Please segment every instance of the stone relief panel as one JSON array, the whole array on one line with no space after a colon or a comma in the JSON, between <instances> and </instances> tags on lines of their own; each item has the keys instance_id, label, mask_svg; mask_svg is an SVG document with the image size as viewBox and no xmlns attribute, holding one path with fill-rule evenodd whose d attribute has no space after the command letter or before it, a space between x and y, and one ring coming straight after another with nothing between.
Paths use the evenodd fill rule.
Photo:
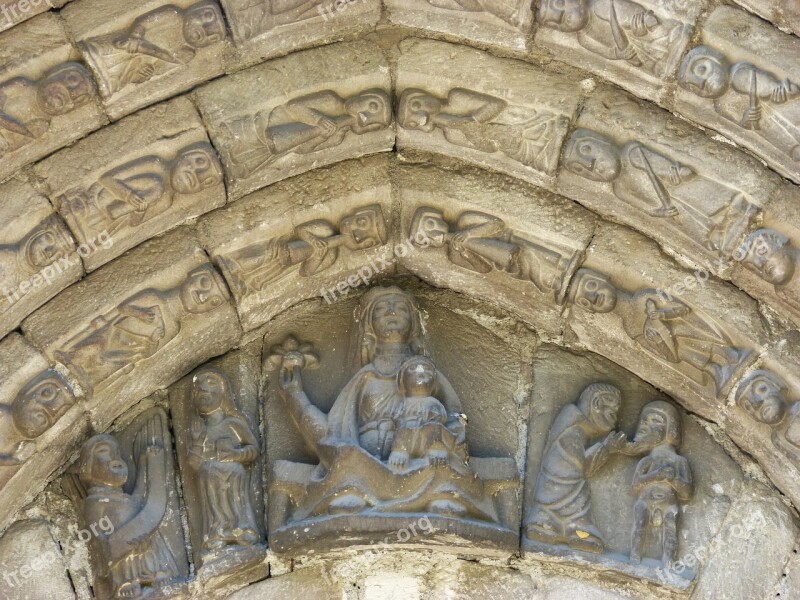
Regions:
<instances>
[{"instance_id":1,"label":"stone relief panel","mask_svg":"<svg viewBox=\"0 0 800 600\"><path fill-rule=\"evenodd\" d=\"M58 217L49 202L28 185L16 180L11 180L0 186L0 195L3 199L0 209L0 223L5 223L0 228L0 289L2 293L0 300L0 337L15 329L25 317L83 275L83 269L76 245L66 226Z\"/></svg>"},{"instance_id":2,"label":"stone relief panel","mask_svg":"<svg viewBox=\"0 0 800 600\"><path fill-rule=\"evenodd\" d=\"M156 407L143 412L121 431L96 435L85 442L73 472L65 476L64 486L80 511L80 526L96 533L89 542L95 576L94 595L101 600L121 598L174 597L174 592L182 589L190 573L184 538L174 464L172 440L167 414L162 408Z\"/></svg>"},{"instance_id":3,"label":"stone relief panel","mask_svg":"<svg viewBox=\"0 0 800 600\"><path fill-rule=\"evenodd\" d=\"M739 5L749 10L770 21L785 31L792 32L797 35L800 35L800 7L792 0L733 0Z\"/></svg>"},{"instance_id":4,"label":"stone relief panel","mask_svg":"<svg viewBox=\"0 0 800 600\"><path fill-rule=\"evenodd\" d=\"M170 388L170 406L176 434L176 442L194 556L193 561L200 578L207 581L213 578L223 579L230 571L248 569L246 583L267 577L265 534L263 523L264 512L259 407L261 377L259 348L252 347L247 350L234 352L202 367Z\"/></svg>"},{"instance_id":5,"label":"stone relief panel","mask_svg":"<svg viewBox=\"0 0 800 600\"><path fill-rule=\"evenodd\" d=\"M77 42L84 59L95 75L103 101L110 116L115 120L153 102L176 94L223 73L223 54L227 47L227 30L220 6L213 0L150 0L143 3L122 6L115 0L94 0L88 3L75 3L61 11L67 28Z\"/></svg>"},{"instance_id":6,"label":"stone relief panel","mask_svg":"<svg viewBox=\"0 0 800 600\"><path fill-rule=\"evenodd\" d=\"M228 77L201 88L197 93L197 100L215 146L219 150L228 175L230 193L235 199L276 181L342 160L393 149L394 139L390 75L387 59L379 48L366 41L328 46L294 54Z\"/></svg>"},{"instance_id":7,"label":"stone relief panel","mask_svg":"<svg viewBox=\"0 0 800 600\"><path fill-rule=\"evenodd\" d=\"M602 215L633 226L665 246L670 247L705 267L710 272L728 278L739 258L738 248L754 225L763 205L767 203L771 191L779 185L779 179L763 168L757 161L716 142L665 112L608 89L601 89L589 98L563 151L557 190ZM763 179L752 177L754 172L765 175Z\"/></svg>"},{"instance_id":8,"label":"stone relief panel","mask_svg":"<svg viewBox=\"0 0 800 600\"><path fill-rule=\"evenodd\" d=\"M373 157L365 160L342 163L323 171L301 176L252 194L236 203L201 220L200 226L205 246L225 278L235 298L244 329L249 330L264 324L277 314L302 300L320 296L330 303L369 283L374 278L394 271L396 260L390 240L392 208L388 166L385 157Z\"/></svg>"},{"instance_id":9,"label":"stone relief panel","mask_svg":"<svg viewBox=\"0 0 800 600\"><path fill-rule=\"evenodd\" d=\"M401 152L417 150L442 154L515 176L534 184L551 187L569 122L575 111L580 93L579 85L557 76L538 72L531 66L493 57L480 51L435 41L408 40L401 43L397 77L398 111L398 145Z\"/></svg>"},{"instance_id":10,"label":"stone relief panel","mask_svg":"<svg viewBox=\"0 0 800 600\"><path fill-rule=\"evenodd\" d=\"M361 0L357 2L337 3L331 0L221 0L239 52L239 60L244 64L251 64L281 54L285 54L304 47L332 42L345 36L370 31L378 22L381 12L381 0Z\"/></svg>"},{"instance_id":11,"label":"stone relief panel","mask_svg":"<svg viewBox=\"0 0 800 600\"><path fill-rule=\"evenodd\" d=\"M97 94L92 77L87 68L79 62L79 55L70 44L59 20L54 14L42 14L0 35L0 143L0 181L6 179L18 169L81 137L104 124L105 117L98 105Z\"/></svg>"},{"instance_id":12,"label":"stone relief panel","mask_svg":"<svg viewBox=\"0 0 800 600\"><path fill-rule=\"evenodd\" d=\"M689 51L683 59L679 70L675 107L682 114L710 126L763 157L771 166L790 179L800 183L800 69L797 58L800 53L800 39L777 31L769 24L743 11L728 7L718 7L705 23L700 45Z\"/></svg>"},{"instance_id":13,"label":"stone relief panel","mask_svg":"<svg viewBox=\"0 0 800 600\"><path fill-rule=\"evenodd\" d=\"M91 392L90 408L93 420L104 430L120 409L170 383L196 365L231 348L240 334L237 318L225 282L187 233L177 232L145 244L122 259L88 277L26 320L22 329L49 357L66 365L85 389ZM101 297L94 294L97 288L105 291Z\"/></svg>"},{"instance_id":14,"label":"stone relief panel","mask_svg":"<svg viewBox=\"0 0 800 600\"><path fill-rule=\"evenodd\" d=\"M525 50L533 22L532 2L528 0L386 0L390 22L417 28L467 38L470 43L486 43L518 50Z\"/></svg>"},{"instance_id":15,"label":"stone relief panel","mask_svg":"<svg viewBox=\"0 0 800 600\"><path fill-rule=\"evenodd\" d=\"M524 557L561 563L573 561L605 572L610 569L633 578L650 580L674 589L690 589L697 574L696 564L688 568L681 561L692 548L708 545L717 534L729 511L731 500L719 484L743 486L743 473L714 440L667 397L605 358L592 354L578 355L546 345L535 353L525 497L526 511L522 544Z\"/></svg>"},{"instance_id":16,"label":"stone relief panel","mask_svg":"<svg viewBox=\"0 0 800 600\"><path fill-rule=\"evenodd\" d=\"M584 68L588 65L615 83L627 89L635 89L637 94L656 101L664 82L673 79L680 60L693 34L696 19L708 4L705 0L694 2L641 0L637 2L626 0L540 0L537 20L539 25L534 43L549 49L560 59Z\"/></svg>"},{"instance_id":17,"label":"stone relief panel","mask_svg":"<svg viewBox=\"0 0 800 600\"><path fill-rule=\"evenodd\" d=\"M754 361L766 338L755 301L727 284L711 280L700 282L696 275L676 268L651 242L628 230L615 226L605 226L597 230L587 254L588 258L571 283L569 294L569 325L582 347L599 352L664 389L682 398L687 407L701 415L719 421L723 402L713 403L710 398L723 399ZM652 360L642 361L643 351Z\"/></svg>"},{"instance_id":18,"label":"stone relief panel","mask_svg":"<svg viewBox=\"0 0 800 600\"><path fill-rule=\"evenodd\" d=\"M142 242L189 219L225 204L226 198L222 167L196 110L188 99L180 98L128 117L36 165L35 171L43 187L82 245L94 244L96 248L83 259L87 269L91 271ZM107 238L112 242L104 247L97 240Z\"/></svg>"},{"instance_id":19,"label":"stone relief panel","mask_svg":"<svg viewBox=\"0 0 800 600\"><path fill-rule=\"evenodd\" d=\"M500 354L512 361L503 375L492 366L501 357L482 359L490 348L502 348L503 342L473 322L427 300L422 313L411 292L395 287L376 287L363 294L356 308L356 326L348 322L355 301L340 302L320 310L309 304L313 312L338 316L324 321L342 332L320 347L295 327L306 322L305 333L318 338L326 335L309 327L311 321L298 314L296 322L269 330L264 348L269 385L265 415L270 463L269 504L270 547L285 555L342 548L341 530L348 530L347 546L372 545L389 533L408 526L424 515L431 521L430 531L417 533L416 539L390 539L390 543L426 546L446 547L458 552L506 556L518 546L518 470L515 458L518 443L513 406L523 362L512 358L525 342L524 332ZM438 334L444 337L458 321L472 323L472 329L456 335L472 336L469 352L452 352L461 344L452 337L427 345ZM458 382L458 392L444 373L466 374L472 364L472 376ZM283 419L293 424L288 432L273 427ZM478 376L489 368L496 376L493 381ZM284 336L283 330L298 331L298 336ZM359 338L347 348L347 337Z\"/></svg>"}]
</instances>

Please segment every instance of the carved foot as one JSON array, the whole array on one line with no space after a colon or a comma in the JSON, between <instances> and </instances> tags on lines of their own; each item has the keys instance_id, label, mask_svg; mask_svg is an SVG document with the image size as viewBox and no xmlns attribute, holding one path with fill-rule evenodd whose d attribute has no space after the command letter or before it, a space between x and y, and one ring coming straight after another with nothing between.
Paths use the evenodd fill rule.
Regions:
<instances>
[{"instance_id":1,"label":"carved foot","mask_svg":"<svg viewBox=\"0 0 800 600\"><path fill-rule=\"evenodd\" d=\"M140 597L142 593L142 589L140 583L137 581L133 582L127 582L120 585L117 591L117 597L122 598L136 598Z\"/></svg>"},{"instance_id":2,"label":"carved foot","mask_svg":"<svg viewBox=\"0 0 800 600\"><path fill-rule=\"evenodd\" d=\"M328 506L328 514L355 514L360 512L366 508L367 504L363 498L350 494L334 499Z\"/></svg>"},{"instance_id":3,"label":"carved foot","mask_svg":"<svg viewBox=\"0 0 800 600\"><path fill-rule=\"evenodd\" d=\"M435 500L429 503L428 508L429 512L445 516L458 517L465 517L467 513L466 507L462 504L456 501L447 499L447 500L439 499L441 500Z\"/></svg>"},{"instance_id":4,"label":"carved foot","mask_svg":"<svg viewBox=\"0 0 800 600\"><path fill-rule=\"evenodd\" d=\"M393 451L390 455L388 460L388 464L392 467L396 469L401 469L405 468L408 462L409 458L408 452L400 451Z\"/></svg>"},{"instance_id":5,"label":"carved foot","mask_svg":"<svg viewBox=\"0 0 800 600\"><path fill-rule=\"evenodd\" d=\"M574 535L568 539L568 545L575 550L600 554L605 550L605 543L597 536L585 531L577 530Z\"/></svg>"},{"instance_id":6,"label":"carved foot","mask_svg":"<svg viewBox=\"0 0 800 600\"><path fill-rule=\"evenodd\" d=\"M556 545L564 543L566 541L564 537L548 527L538 524L531 524L527 526L525 533L527 539L534 541L551 545Z\"/></svg>"},{"instance_id":7,"label":"carved foot","mask_svg":"<svg viewBox=\"0 0 800 600\"><path fill-rule=\"evenodd\" d=\"M433 467L443 467L447 466L448 462L448 452L445 450L430 450L427 455L429 464Z\"/></svg>"}]
</instances>

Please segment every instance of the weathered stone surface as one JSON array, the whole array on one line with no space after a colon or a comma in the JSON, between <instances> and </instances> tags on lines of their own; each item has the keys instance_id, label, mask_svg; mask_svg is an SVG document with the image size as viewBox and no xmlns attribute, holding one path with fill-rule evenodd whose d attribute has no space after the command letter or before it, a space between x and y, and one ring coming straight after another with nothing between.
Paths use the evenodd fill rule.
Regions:
<instances>
[{"instance_id":1,"label":"weathered stone surface","mask_svg":"<svg viewBox=\"0 0 800 600\"><path fill-rule=\"evenodd\" d=\"M0 300L0 337L17 327L24 317L81 277L84 271L75 243L66 226L56 214L49 202L28 185L16 180L11 180L0 186L0 195L3 199L0 211L0 251L0 288L3 294Z\"/></svg>"},{"instance_id":2,"label":"weathered stone surface","mask_svg":"<svg viewBox=\"0 0 800 600\"><path fill-rule=\"evenodd\" d=\"M96 129L106 121L99 106L93 81L88 69L77 61L80 55L70 44L59 20L53 13L47 13L36 17L0 35L0 182L22 166L36 160Z\"/></svg>"},{"instance_id":3,"label":"weathered stone surface","mask_svg":"<svg viewBox=\"0 0 800 600\"><path fill-rule=\"evenodd\" d=\"M197 100L215 146L221 154L229 182L229 194L235 198L276 181L316 168L347 159L392 149L395 136L392 122L391 81L387 59L378 47L366 41L328 46L297 53L230 76L197 90Z\"/></svg>"},{"instance_id":4,"label":"weathered stone surface","mask_svg":"<svg viewBox=\"0 0 800 600\"><path fill-rule=\"evenodd\" d=\"M398 99L398 146L400 150L421 150L450 156L509 174L538 185L552 186L562 143L579 99L581 85L559 76L538 71L535 67L520 62L496 58L484 52L441 42L410 39L401 43L396 88Z\"/></svg>"},{"instance_id":5,"label":"weathered stone surface","mask_svg":"<svg viewBox=\"0 0 800 600\"><path fill-rule=\"evenodd\" d=\"M331 0L221 0L238 50L238 66L247 65L297 50L304 47L322 45L354 34L365 33L373 29L381 15L381 0L353 0L342 2Z\"/></svg>"},{"instance_id":6,"label":"weathered stone surface","mask_svg":"<svg viewBox=\"0 0 800 600\"><path fill-rule=\"evenodd\" d=\"M527 0L385 0L391 22L433 32L439 32L462 38L467 43L482 43L505 47L517 50L526 50L533 22L532 4Z\"/></svg>"},{"instance_id":7,"label":"weathered stone surface","mask_svg":"<svg viewBox=\"0 0 800 600\"><path fill-rule=\"evenodd\" d=\"M82 245L95 248L83 258L87 269L91 271L142 242L193 217L223 205L226 199L222 167L209 141L197 111L188 99L180 98L137 113L87 138L37 165L36 172L45 190Z\"/></svg>"},{"instance_id":8,"label":"weathered stone surface","mask_svg":"<svg viewBox=\"0 0 800 600\"><path fill-rule=\"evenodd\" d=\"M588 99L565 146L557 187L558 191L605 217L630 225L671 250L718 275L729 276L736 262L735 257L741 243L756 221L762 207L782 180L763 168L758 161L706 136L669 114L610 88L600 88Z\"/></svg>"},{"instance_id":9,"label":"weathered stone surface","mask_svg":"<svg viewBox=\"0 0 800 600\"><path fill-rule=\"evenodd\" d=\"M52 535L46 522L35 520L25 520L17 523L0 538L0 569L2 573L0 580L0 595L5 598L19 600L39 600L43 598L50 598L62 600L72 599L76 597L68 576L66 566L59 547Z\"/></svg>"},{"instance_id":10,"label":"weathered stone surface","mask_svg":"<svg viewBox=\"0 0 800 600\"><path fill-rule=\"evenodd\" d=\"M647 239L623 227L607 225L599 227L587 252L587 260L572 282L569 294L569 326L581 346L602 354L677 398L690 410L714 421L721 420L724 398L752 363L767 340L755 301L729 284L678 268Z\"/></svg>"},{"instance_id":11,"label":"weathered stone surface","mask_svg":"<svg viewBox=\"0 0 800 600\"><path fill-rule=\"evenodd\" d=\"M474 598L513 600L528 600L535 597L536 585L531 577L519 571L495 567L459 560L453 564L433 570L429 577L428 589L433 597L457 600L468 600Z\"/></svg>"},{"instance_id":12,"label":"weathered stone surface","mask_svg":"<svg viewBox=\"0 0 800 600\"><path fill-rule=\"evenodd\" d=\"M0 32L11 28L16 25L37 15L47 11L53 6L52 0L0 0Z\"/></svg>"},{"instance_id":13,"label":"weathered stone surface","mask_svg":"<svg viewBox=\"0 0 800 600\"><path fill-rule=\"evenodd\" d=\"M49 358L65 363L92 397L89 405L94 422L101 431L122 411L134 402L171 383L199 364L230 349L238 340L240 333L237 317L224 281L189 234L179 231L144 244L123 258L104 267L70 288L23 322L23 330Z\"/></svg>"},{"instance_id":14,"label":"weathered stone surface","mask_svg":"<svg viewBox=\"0 0 800 600\"><path fill-rule=\"evenodd\" d=\"M733 0L738 4L766 19L783 29L794 33L800 36L800 6L793 0Z\"/></svg>"},{"instance_id":15,"label":"weathered stone surface","mask_svg":"<svg viewBox=\"0 0 800 600\"><path fill-rule=\"evenodd\" d=\"M294 572L271 578L248 587L230 596L230 600L259 600L263 598L281 598L287 600L304 600L311 598L322 600L341 600L345 592L343 583L324 576L325 572L324 567L315 567L296 570Z\"/></svg>"},{"instance_id":16,"label":"weathered stone surface","mask_svg":"<svg viewBox=\"0 0 800 600\"><path fill-rule=\"evenodd\" d=\"M292 179L255 193L201 220L198 227L205 247L224 275L234 295L244 329L249 330L265 323L275 315L300 301L320 296L331 302L381 276L394 271L396 259L392 257L391 196L388 165L385 157L378 156L358 161L351 161Z\"/></svg>"},{"instance_id":17,"label":"weathered stone surface","mask_svg":"<svg viewBox=\"0 0 800 600\"><path fill-rule=\"evenodd\" d=\"M61 11L68 30L77 42L84 59L95 75L103 101L110 116L116 119L149 104L186 90L223 72L223 55L228 46L226 25L220 6L213 0L152 0L122 5L116 0L93 0L71 4Z\"/></svg>"},{"instance_id":18,"label":"weathered stone surface","mask_svg":"<svg viewBox=\"0 0 800 600\"><path fill-rule=\"evenodd\" d=\"M697 17L706 8L707 0L698 0L690 2L647 0L577 0L569 2L558 0L541 0L537 16L539 26L534 39L536 45L549 49L557 59L594 72L640 96L654 101L658 100L664 88L663 82L673 79L681 57L692 36Z\"/></svg>"},{"instance_id":19,"label":"weathered stone surface","mask_svg":"<svg viewBox=\"0 0 800 600\"><path fill-rule=\"evenodd\" d=\"M478 173L453 172L418 166L400 168L395 174L395 183L400 188L402 240L408 240L409 249L397 260L406 268L429 283L482 298L525 317L540 331L557 337L564 330L562 308L570 281L583 259L583 254L591 239L595 225L595 218L566 199L510 181L507 177Z\"/></svg>"},{"instance_id":20,"label":"weathered stone surface","mask_svg":"<svg viewBox=\"0 0 800 600\"><path fill-rule=\"evenodd\" d=\"M715 10L704 25L700 45L690 51L681 62L674 108L687 117L714 128L762 157L775 169L796 182L800 181L800 41L798 37L782 33L770 25L744 11L722 6Z\"/></svg>"}]
</instances>

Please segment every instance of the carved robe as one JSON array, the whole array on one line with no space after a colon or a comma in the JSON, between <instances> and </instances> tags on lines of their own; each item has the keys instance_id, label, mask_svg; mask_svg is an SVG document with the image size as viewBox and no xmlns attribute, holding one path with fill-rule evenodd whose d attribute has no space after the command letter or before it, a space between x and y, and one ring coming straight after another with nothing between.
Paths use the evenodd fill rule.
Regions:
<instances>
[{"instance_id":1,"label":"carved robe","mask_svg":"<svg viewBox=\"0 0 800 600\"><path fill-rule=\"evenodd\" d=\"M24 78L16 78L0 84L0 158L34 141L45 133L49 129L50 121L38 108L37 87L35 82Z\"/></svg>"}]
</instances>

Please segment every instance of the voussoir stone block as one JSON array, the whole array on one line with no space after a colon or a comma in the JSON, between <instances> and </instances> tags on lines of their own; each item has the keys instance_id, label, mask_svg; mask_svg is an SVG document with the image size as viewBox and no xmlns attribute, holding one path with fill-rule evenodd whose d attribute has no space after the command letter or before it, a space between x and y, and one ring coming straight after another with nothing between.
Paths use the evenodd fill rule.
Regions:
<instances>
[{"instance_id":1,"label":"voussoir stone block","mask_svg":"<svg viewBox=\"0 0 800 600\"><path fill-rule=\"evenodd\" d=\"M52 13L40 15L0 35L0 182L19 168L38 159L102 126L106 119L99 105L94 82L88 69L79 61L80 55L69 42L60 20Z\"/></svg>"},{"instance_id":2,"label":"voussoir stone block","mask_svg":"<svg viewBox=\"0 0 800 600\"><path fill-rule=\"evenodd\" d=\"M794 0L733 0L738 4L757 14L761 17L770 21L782 29L790 31L797 35L800 35L800 5Z\"/></svg>"},{"instance_id":3,"label":"voussoir stone block","mask_svg":"<svg viewBox=\"0 0 800 600\"><path fill-rule=\"evenodd\" d=\"M570 281L580 265L595 228L596 217L566 199L499 175L445 171L434 167L406 166L396 170L395 181L400 189L402 239L408 241L409 249L399 260L404 267L430 283L479 297L525 316L541 330L558 336L563 329L562 308Z\"/></svg>"},{"instance_id":4,"label":"voussoir stone block","mask_svg":"<svg viewBox=\"0 0 800 600\"><path fill-rule=\"evenodd\" d=\"M533 22L532 2L528 0L477 0L473 1L445 0L385 0L391 22L432 32L448 34L462 39L467 43L489 44L522 51L526 49Z\"/></svg>"},{"instance_id":5,"label":"voussoir stone block","mask_svg":"<svg viewBox=\"0 0 800 600\"><path fill-rule=\"evenodd\" d=\"M781 184L781 178L765 169L759 161L722 143L717 142L666 112L613 89L601 88L588 99L564 148L557 186L558 191L609 219L630 225L679 255L717 275L730 278L740 245L756 223L762 207Z\"/></svg>"},{"instance_id":6,"label":"voussoir stone block","mask_svg":"<svg viewBox=\"0 0 800 600\"><path fill-rule=\"evenodd\" d=\"M224 53L228 49L226 24L220 7L215 0L148 0L132 3L121 3L117 0L88 0L71 4L60 12L68 29L97 80L100 94L111 119L117 119L144 106L184 91L202 82L222 74L224 69Z\"/></svg>"},{"instance_id":7,"label":"voussoir stone block","mask_svg":"<svg viewBox=\"0 0 800 600\"><path fill-rule=\"evenodd\" d=\"M534 40L535 45L549 49L555 58L594 72L642 97L655 101L660 97L664 82L672 80L678 68L679 61L693 34L697 18L707 5L707 0L694 0L690 2L665 2L658 0L577 0L566 2L559 0L540 0L537 16L538 28Z\"/></svg>"},{"instance_id":8,"label":"voussoir stone block","mask_svg":"<svg viewBox=\"0 0 800 600\"><path fill-rule=\"evenodd\" d=\"M46 199L30 186L17 180L10 180L0 186L0 196L4 200L0 204L0 276L0 337L17 327L23 318L69 285L80 279L84 272L75 242L66 226Z\"/></svg>"},{"instance_id":9,"label":"voussoir stone block","mask_svg":"<svg viewBox=\"0 0 800 600\"><path fill-rule=\"evenodd\" d=\"M484 52L443 42L409 39L401 43L396 86L398 98L398 146L401 151L419 150L446 155L517 177L537 185L552 186L560 152L570 120L576 111L581 89L578 83L558 75L545 73L530 65L518 61L496 58Z\"/></svg>"},{"instance_id":10,"label":"voussoir stone block","mask_svg":"<svg viewBox=\"0 0 800 600\"><path fill-rule=\"evenodd\" d=\"M222 168L197 111L187 98L179 98L132 115L36 165L35 170L41 184L81 244L92 250L83 257L87 270L91 271L147 239L198 215L223 205L226 199Z\"/></svg>"},{"instance_id":11,"label":"voussoir stone block","mask_svg":"<svg viewBox=\"0 0 800 600\"><path fill-rule=\"evenodd\" d=\"M144 244L120 259L104 267L70 288L23 322L23 332L50 358L66 365L91 396L89 407L93 421L101 431L119 414L136 401L173 382L199 364L226 351L236 344L241 333L236 314L225 282L187 231L180 230Z\"/></svg>"},{"instance_id":12,"label":"voussoir stone block","mask_svg":"<svg viewBox=\"0 0 800 600\"><path fill-rule=\"evenodd\" d=\"M745 11L722 5L713 12L704 25L699 45L688 52L681 63L673 108L691 119L711 127L751 150L767 161L771 167L796 182L800 181L800 38L784 33Z\"/></svg>"},{"instance_id":13,"label":"voussoir stone block","mask_svg":"<svg viewBox=\"0 0 800 600\"><path fill-rule=\"evenodd\" d=\"M381 276L394 271L396 260L392 256L391 191L387 158L381 155L358 161L350 161L298 177L254 193L224 209L202 219L198 226L205 247L223 274L235 298L243 328L248 331L264 324L277 314L303 300L323 297L330 303Z\"/></svg>"},{"instance_id":14,"label":"voussoir stone block","mask_svg":"<svg viewBox=\"0 0 800 600\"><path fill-rule=\"evenodd\" d=\"M0 0L0 31L4 31L11 28L20 23L49 10L53 5L51 0Z\"/></svg>"},{"instance_id":15,"label":"voussoir stone block","mask_svg":"<svg viewBox=\"0 0 800 600\"><path fill-rule=\"evenodd\" d=\"M568 322L580 345L609 358L674 396L681 399L687 408L711 420L720 421L727 394L756 359L767 339L756 301L727 283L708 277L708 272L679 269L651 240L620 226L606 225L598 228L587 252L587 259L571 282L568 298L569 311Z\"/></svg>"},{"instance_id":16,"label":"voussoir stone block","mask_svg":"<svg viewBox=\"0 0 800 600\"><path fill-rule=\"evenodd\" d=\"M289 53L300 48L325 44L347 36L366 33L374 28L381 16L381 0L347 0L339 2L335 0L221 0L238 50L238 62L243 65L259 62L267 58Z\"/></svg>"},{"instance_id":17,"label":"voussoir stone block","mask_svg":"<svg viewBox=\"0 0 800 600\"><path fill-rule=\"evenodd\" d=\"M379 47L366 41L331 45L298 53L260 65L209 84L196 92L198 104L215 146L219 151L226 169L230 196L238 198L252 191L293 175L350 158L391 150L395 140L391 95L391 78L387 59Z\"/></svg>"}]
</instances>

